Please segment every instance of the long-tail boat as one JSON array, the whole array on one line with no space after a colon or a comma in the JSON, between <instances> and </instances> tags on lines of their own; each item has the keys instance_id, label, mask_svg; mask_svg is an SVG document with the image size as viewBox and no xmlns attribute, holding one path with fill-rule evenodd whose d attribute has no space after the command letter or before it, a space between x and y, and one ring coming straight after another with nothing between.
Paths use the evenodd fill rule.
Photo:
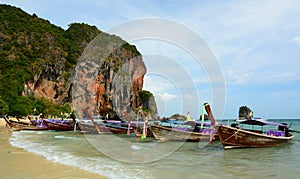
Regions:
<instances>
[{"instance_id":1,"label":"long-tail boat","mask_svg":"<svg viewBox=\"0 0 300 179\"><path fill-rule=\"evenodd\" d=\"M146 129L148 129L147 125L147 121L143 121L143 122L139 121L140 118L142 114L142 110L140 107L137 114L137 121L135 121L131 120L127 112L124 111L123 115L125 116L127 121L115 120L111 120L105 119L107 120L100 119L102 120L96 120L93 118L91 118L87 120L79 120L78 122L82 132L84 133L88 133L109 134L126 134L131 135L133 132L137 137L141 137L144 138L147 136L153 137L153 135L151 131Z\"/></svg>"},{"instance_id":2,"label":"long-tail boat","mask_svg":"<svg viewBox=\"0 0 300 179\"><path fill-rule=\"evenodd\" d=\"M139 122L131 121L130 124L128 122L112 120L102 120L98 121L92 120L79 120L78 123L82 133L95 134L127 134L129 135L134 133L136 136L140 137L143 131L143 122ZM146 133L148 137L153 137L153 135L151 131L146 129Z\"/></svg>"},{"instance_id":3,"label":"long-tail boat","mask_svg":"<svg viewBox=\"0 0 300 179\"><path fill-rule=\"evenodd\" d=\"M4 116L4 120L6 121L7 125L9 125L13 131L26 130L48 130L46 126L41 122L33 122L29 121L31 122L23 121L17 121L9 119L7 116Z\"/></svg>"},{"instance_id":4,"label":"long-tail boat","mask_svg":"<svg viewBox=\"0 0 300 179\"><path fill-rule=\"evenodd\" d=\"M43 120L43 122L46 126L48 130L66 131L69 131L74 130L74 125L75 125L74 121L69 121L65 120L59 121ZM76 125L76 129L79 130L79 129Z\"/></svg>"},{"instance_id":5,"label":"long-tail boat","mask_svg":"<svg viewBox=\"0 0 300 179\"><path fill-rule=\"evenodd\" d=\"M210 107L208 103L205 103L203 107L202 112L203 119L201 122L193 121L187 121L186 124L189 124L189 127L180 127L171 125L170 127L160 126L162 125L153 124L149 125L149 127L152 132L154 136L159 142L176 141L199 141L206 140L211 142L216 139L218 139L218 137L215 130L214 129L215 124L215 120L212 114ZM207 112L211 121L211 122L208 126L204 126L204 107Z\"/></svg>"},{"instance_id":6,"label":"long-tail boat","mask_svg":"<svg viewBox=\"0 0 300 179\"><path fill-rule=\"evenodd\" d=\"M133 133L134 131L133 127L128 127L128 123L120 121L109 120L105 121L96 121L92 120L88 121L84 121L80 120L79 123L79 127L80 127L82 132L85 133L89 133L108 134L124 134L129 133L127 132Z\"/></svg>"},{"instance_id":7,"label":"long-tail boat","mask_svg":"<svg viewBox=\"0 0 300 179\"><path fill-rule=\"evenodd\" d=\"M182 128L174 127L167 127L159 125L154 124L150 125L149 126L149 127L152 132L154 136L159 142L176 141L200 141L205 140L209 141L211 138L211 132L215 130L212 129L200 129L200 131L196 132L190 131L188 130L192 128L185 128L187 127ZM214 138L218 138L217 134L214 131L213 136Z\"/></svg>"},{"instance_id":8,"label":"long-tail boat","mask_svg":"<svg viewBox=\"0 0 300 179\"><path fill-rule=\"evenodd\" d=\"M277 146L288 142L294 138L294 135L290 132L297 132L299 131L290 130L286 123L279 123L267 121L261 118L253 118L253 111L246 106L241 106L239 109L239 114L238 118L235 123L231 124L231 126L226 126L221 124L217 126L217 132L219 136L220 140L223 145L224 149L240 148L249 147L266 147Z\"/></svg>"},{"instance_id":9,"label":"long-tail boat","mask_svg":"<svg viewBox=\"0 0 300 179\"><path fill-rule=\"evenodd\" d=\"M288 128L286 124L282 124L278 123L259 120L252 119L248 119L235 124L230 126L226 126L221 124L217 126L217 132L220 140L223 145L224 149L240 148L247 147L264 147L277 146L288 142L295 137ZM273 129L266 126L274 126L278 129ZM245 127L245 125L248 125L248 128Z\"/></svg>"},{"instance_id":10,"label":"long-tail boat","mask_svg":"<svg viewBox=\"0 0 300 179\"><path fill-rule=\"evenodd\" d=\"M94 134L98 133L98 131L94 123L92 122L90 121L92 120L79 120L78 123L79 127L81 131L81 133L88 134Z\"/></svg>"}]
</instances>

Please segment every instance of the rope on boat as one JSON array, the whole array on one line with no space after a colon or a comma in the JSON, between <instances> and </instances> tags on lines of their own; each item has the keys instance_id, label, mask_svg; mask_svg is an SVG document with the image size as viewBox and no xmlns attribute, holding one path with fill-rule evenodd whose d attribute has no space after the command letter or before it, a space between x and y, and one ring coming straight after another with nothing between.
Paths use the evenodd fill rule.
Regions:
<instances>
[{"instance_id":1,"label":"rope on boat","mask_svg":"<svg viewBox=\"0 0 300 179\"><path fill-rule=\"evenodd\" d=\"M224 142L228 140L237 134L240 130L239 128L238 130L229 137L224 140Z\"/></svg>"}]
</instances>

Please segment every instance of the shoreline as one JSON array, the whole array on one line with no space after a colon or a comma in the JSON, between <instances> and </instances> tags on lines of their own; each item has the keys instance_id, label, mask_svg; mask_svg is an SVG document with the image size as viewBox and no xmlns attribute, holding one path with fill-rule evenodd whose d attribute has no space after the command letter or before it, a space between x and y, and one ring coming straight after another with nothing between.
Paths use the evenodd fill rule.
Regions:
<instances>
[{"instance_id":1,"label":"shoreline","mask_svg":"<svg viewBox=\"0 0 300 179\"><path fill-rule=\"evenodd\" d=\"M54 162L48 160L42 156L27 151L23 149L14 147L9 143L9 139L11 136L11 131L9 127L5 127L5 120L0 119L0 170L2 178L102 178L107 178L104 176L83 170L77 167L71 166L66 165Z\"/></svg>"}]
</instances>

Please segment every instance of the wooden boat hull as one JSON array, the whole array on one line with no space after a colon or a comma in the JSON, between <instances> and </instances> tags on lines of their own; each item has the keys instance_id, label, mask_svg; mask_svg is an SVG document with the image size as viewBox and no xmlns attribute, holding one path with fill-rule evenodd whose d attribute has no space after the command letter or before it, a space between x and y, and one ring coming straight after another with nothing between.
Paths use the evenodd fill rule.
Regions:
<instances>
[{"instance_id":1,"label":"wooden boat hull","mask_svg":"<svg viewBox=\"0 0 300 179\"><path fill-rule=\"evenodd\" d=\"M104 128L104 132L108 130L109 131L114 134L126 134L128 131L128 125L127 127L123 126L125 127L121 126L116 126L110 125L112 126L104 125L97 125L102 129L101 132ZM130 132L132 133L134 132L132 127L131 129L130 127Z\"/></svg>"},{"instance_id":2,"label":"wooden boat hull","mask_svg":"<svg viewBox=\"0 0 300 179\"><path fill-rule=\"evenodd\" d=\"M223 125L219 125L218 127L217 125L217 132L220 140L224 147L224 149L238 148L249 147L264 147L277 146L288 142L295 137L291 134L288 135L290 136L284 137L286 136L277 137L279 136L274 136L263 134L261 134L249 131L228 126Z\"/></svg>"},{"instance_id":3,"label":"wooden boat hull","mask_svg":"<svg viewBox=\"0 0 300 179\"><path fill-rule=\"evenodd\" d=\"M6 122L11 128L13 131L28 130L48 130L46 126L40 125L33 125L35 124L20 121L16 121L10 120L5 117L4 118Z\"/></svg>"},{"instance_id":4,"label":"wooden boat hull","mask_svg":"<svg viewBox=\"0 0 300 179\"><path fill-rule=\"evenodd\" d=\"M117 125L113 124L107 123L100 124L83 122L79 122L79 126L81 130L83 133L96 134L96 133L101 134L127 134L128 132L128 124ZM139 136L141 135L142 131L142 127L140 126L138 126L138 132L136 131L137 129L136 125L132 125L130 128L130 132L131 134L133 133L140 134ZM153 135L151 131L149 130L147 130L147 136L149 137L153 137Z\"/></svg>"},{"instance_id":5,"label":"wooden boat hull","mask_svg":"<svg viewBox=\"0 0 300 179\"><path fill-rule=\"evenodd\" d=\"M82 132L85 133L90 133L107 134L126 134L128 130L128 128L124 126L112 125L101 124L93 123L79 122L79 126ZM134 129L130 128L130 132L133 132L133 130Z\"/></svg>"},{"instance_id":6,"label":"wooden boat hull","mask_svg":"<svg viewBox=\"0 0 300 179\"><path fill-rule=\"evenodd\" d=\"M43 123L47 126L48 130L66 131L69 131L74 130L74 123L72 122L65 124L66 123L53 122L46 120L44 120Z\"/></svg>"},{"instance_id":7,"label":"wooden boat hull","mask_svg":"<svg viewBox=\"0 0 300 179\"><path fill-rule=\"evenodd\" d=\"M153 124L154 125L149 125L149 129L150 129L154 136L159 142L176 141L196 141L194 142L203 141L209 141L211 137L211 136L210 132L203 133L197 132L193 132L178 130L174 128L165 127ZM214 139L218 139L218 137L215 133L214 135Z\"/></svg>"},{"instance_id":8,"label":"wooden boat hull","mask_svg":"<svg viewBox=\"0 0 300 179\"><path fill-rule=\"evenodd\" d=\"M143 127L144 127L143 125L145 124L141 123L139 124L135 123L131 123L131 128L132 126L133 130L137 137L141 137L143 132ZM145 133L146 131L146 136L149 137L154 137L153 133L152 132L149 128L148 124L146 125L146 129Z\"/></svg>"},{"instance_id":9,"label":"wooden boat hull","mask_svg":"<svg viewBox=\"0 0 300 179\"><path fill-rule=\"evenodd\" d=\"M94 124L85 122L78 122L79 128L80 128L82 133L93 134L99 133L98 132Z\"/></svg>"},{"instance_id":10,"label":"wooden boat hull","mask_svg":"<svg viewBox=\"0 0 300 179\"><path fill-rule=\"evenodd\" d=\"M98 124L98 128L99 127L101 132L103 133L107 132L107 129L110 133L117 134L124 134L128 133L128 124L116 125L112 125L108 123L104 124ZM130 128L130 132L131 134L134 133L139 137L142 135L143 127L144 126L137 126L133 124L131 124ZM150 131L148 127L147 128L147 137L153 137L153 135L151 131Z\"/></svg>"}]
</instances>

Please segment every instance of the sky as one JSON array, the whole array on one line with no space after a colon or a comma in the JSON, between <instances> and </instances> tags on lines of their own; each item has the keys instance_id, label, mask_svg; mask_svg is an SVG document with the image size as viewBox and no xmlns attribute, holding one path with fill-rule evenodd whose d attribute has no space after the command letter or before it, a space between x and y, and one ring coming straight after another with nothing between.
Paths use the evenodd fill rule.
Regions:
<instances>
[{"instance_id":1,"label":"sky","mask_svg":"<svg viewBox=\"0 0 300 179\"><path fill-rule=\"evenodd\" d=\"M147 68L147 74L144 80L144 89L151 91L155 96L160 116L169 116L175 113L185 114L189 111L192 118L198 118L201 113L201 106L205 101L210 103L214 114L217 119L233 119L237 117L239 107L247 104L254 112L254 116L270 119L300 118L300 71L300 1L294 0L267 0L235 1L231 0L199 1L172 0L162 1L150 0L142 1L134 0L130 1L82 0L0 0L0 4L9 4L19 7L30 14L34 13L56 25L66 29L71 22L82 22L97 26L101 31L112 32L115 27L122 27L132 21L139 20L148 22L148 18L162 19L163 24L154 30L167 31L165 27L169 22L179 28L174 28L168 32L177 35L175 39L161 38L148 38L130 39L122 32L115 34L135 45L142 54ZM188 46L195 41L183 35L181 30L191 30L188 34L196 34L197 44L193 46ZM202 48L203 56L199 59L193 47ZM181 38L190 44L184 45L176 40ZM210 57L211 60L205 59L206 55Z\"/></svg>"}]
</instances>

